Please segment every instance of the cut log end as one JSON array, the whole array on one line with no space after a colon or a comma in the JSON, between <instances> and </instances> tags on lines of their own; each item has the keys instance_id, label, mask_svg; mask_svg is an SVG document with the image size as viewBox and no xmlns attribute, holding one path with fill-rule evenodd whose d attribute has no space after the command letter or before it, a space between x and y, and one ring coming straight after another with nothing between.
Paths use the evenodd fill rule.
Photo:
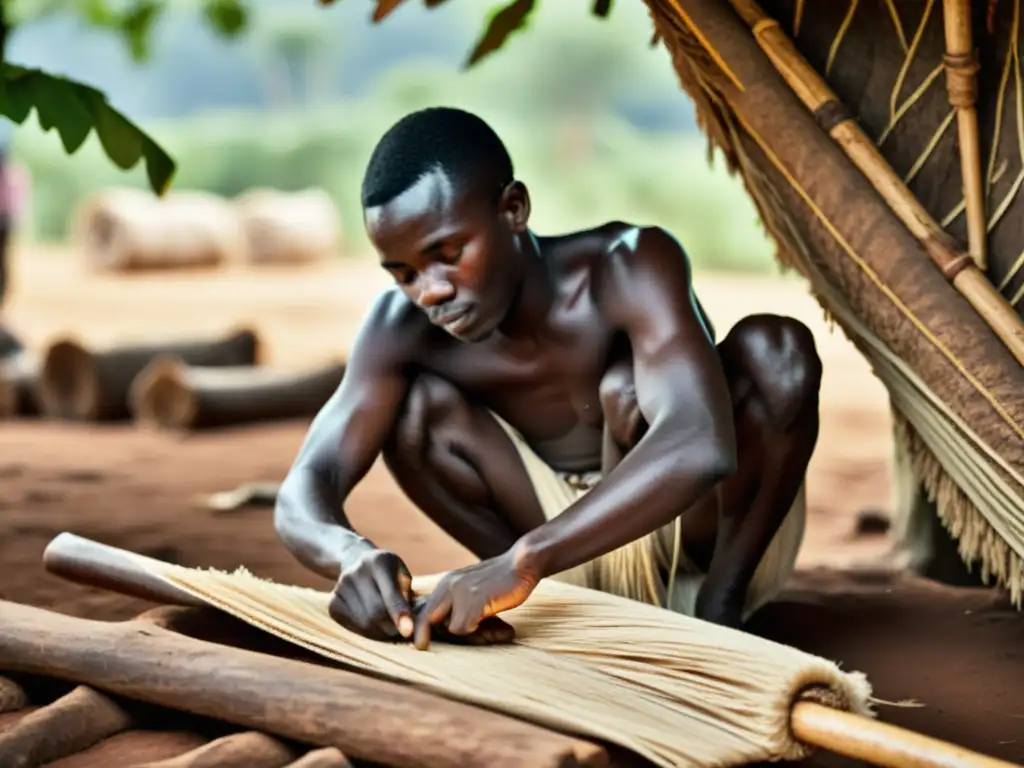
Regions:
<instances>
[{"instance_id":1,"label":"cut log end","mask_svg":"<svg viewBox=\"0 0 1024 768\"><path fill-rule=\"evenodd\" d=\"M82 420L93 418L97 412L100 395L99 379L95 357L83 344L71 338L57 341L47 349L39 376L39 399L44 413L51 418Z\"/></svg>"},{"instance_id":2,"label":"cut log end","mask_svg":"<svg viewBox=\"0 0 1024 768\"><path fill-rule=\"evenodd\" d=\"M14 681L4 677L0 677L0 714L18 711L28 706L29 702L28 696L22 687Z\"/></svg>"},{"instance_id":3,"label":"cut log end","mask_svg":"<svg viewBox=\"0 0 1024 768\"><path fill-rule=\"evenodd\" d=\"M18 390L14 381L9 377L0 372L0 419L10 419L18 416Z\"/></svg>"},{"instance_id":4,"label":"cut log end","mask_svg":"<svg viewBox=\"0 0 1024 768\"><path fill-rule=\"evenodd\" d=\"M187 367L178 357L162 356L152 362L133 382L129 397L133 414L140 426L151 429L186 430L195 422L199 409L199 400L187 382Z\"/></svg>"},{"instance_id":5,"label":"cut log end","mask_svg":"<svg viewBox=\"0 0 1024 768\"><path fill-rule=\"evenodd\" d=\"M37 393L37 383L40 367L40 358L32 352L24 349L0 359L0 419L37 415L39 411Z\"/></svg>"}]
</instances>

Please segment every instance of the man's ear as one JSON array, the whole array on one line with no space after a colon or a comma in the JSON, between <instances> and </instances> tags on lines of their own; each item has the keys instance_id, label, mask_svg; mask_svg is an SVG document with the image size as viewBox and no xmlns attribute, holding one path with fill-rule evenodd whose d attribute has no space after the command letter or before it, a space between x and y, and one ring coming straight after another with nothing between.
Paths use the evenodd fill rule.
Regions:
<instances>
[{"instance_id":1,"label":"man's ear","mask_svg":"<svg viewBox=\"0 0 1024 768\"><path fill-rule=\"evenodd\" d=\"M502 194L499 209L506 220L512 233L520 234L527 229L531 208L528 190L522 182L512 181L504 190Z\"/></svg>"}]
</instances>

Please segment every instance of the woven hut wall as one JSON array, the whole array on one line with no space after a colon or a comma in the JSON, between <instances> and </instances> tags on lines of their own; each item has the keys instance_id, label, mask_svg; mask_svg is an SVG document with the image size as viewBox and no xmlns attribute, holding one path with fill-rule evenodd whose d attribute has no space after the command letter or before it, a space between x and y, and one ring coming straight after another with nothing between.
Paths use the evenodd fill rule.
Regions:
<instances>
[{"instance_id":1,"label":"woven hut wall","mask_svg":"<svg viewBox=\"0 0 1024 768\"><path fill-rule=\"evenodd\" d=\"M980 561L984 574L1009 587L1018 605L1024 590L1024 425L1024 371L929 260L923 243L916 241L826 132L829 114L814 114L791 92L756 42L755 34L725 0L647 0L658 33L670 52L682 85L696 103L699 119L713 146L722 150L731 169L740 173L778 247L778 260L807 276L817 300L866 356L891 392L898 436L966 561ZM955 118L946 93L941 2L811 2L777 0L762 6L833 89L850 112L933 217L962 242L965 234ZM976 13L976 29L986 36L979 104L989 203L990 240L989 277L1011 301L1024 282L1018 262L1024 246L1024 223L1017 212L1024 148L1018 48L1018 6L1003 2ZM988 493L986 481L1004 495Z\"/></svg>"}]
</instances>

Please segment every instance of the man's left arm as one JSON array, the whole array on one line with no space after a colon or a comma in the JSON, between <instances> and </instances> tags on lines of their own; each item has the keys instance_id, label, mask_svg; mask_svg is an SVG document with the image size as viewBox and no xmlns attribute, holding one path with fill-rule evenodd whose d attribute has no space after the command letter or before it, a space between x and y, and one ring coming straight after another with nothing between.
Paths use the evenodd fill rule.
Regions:
<instances>
[{"instance_id":1,"label":"man's left arm","mask_svg":"<svg viewBox=\"0 0 1024 768\"><path fill-rule=\"evenodd\" d=\"M662 229L639 229L633 246L627 242L613 253L600 280L597 299L603 312L630 338L638 406L648 426L646 434L601 483L557 517L523 536L516 546L520 565L544 578L606 554L665 525L735 471L736 449L731 398L718 353L704 326L692 290L689 264L681 246Z\"/></svg>"}]
</instances>

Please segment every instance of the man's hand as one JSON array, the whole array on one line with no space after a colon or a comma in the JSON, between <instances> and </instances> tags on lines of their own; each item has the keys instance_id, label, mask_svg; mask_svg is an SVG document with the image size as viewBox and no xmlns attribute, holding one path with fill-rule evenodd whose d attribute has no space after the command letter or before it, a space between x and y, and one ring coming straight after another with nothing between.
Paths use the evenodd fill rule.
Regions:
<instances>
[{"instance_id":1,"label":"man's hand","mask_svg":"<svg viewBox=\"0 0 1024 768\"><path fill-rule=\"evenodd\" d=\"M512 628L494 617L499 613L517 607L527 599L540 579L532 569L518 565L514 547L504 554L449 573L442 577L430 595L417 607L415 623L414 642L417 649L424 650L429 647L432 625L444 623L447 635L463 636L490 632L492 626L498 631L503 627Z\"/></svg>"},{"instance_id":2,"label":"man's hand","mask_svg":"<svg viewBox=\"0 0 1024 768\"><path fill-rule=\"evenodd\" d=\"M355 563L340 574L329 608L330 616L346 629L375 640L392 640L410 637L413 633L411 575L406 565L395 553L381 549L374 549L362 555Z\"/></svg>"}]
</instances>

